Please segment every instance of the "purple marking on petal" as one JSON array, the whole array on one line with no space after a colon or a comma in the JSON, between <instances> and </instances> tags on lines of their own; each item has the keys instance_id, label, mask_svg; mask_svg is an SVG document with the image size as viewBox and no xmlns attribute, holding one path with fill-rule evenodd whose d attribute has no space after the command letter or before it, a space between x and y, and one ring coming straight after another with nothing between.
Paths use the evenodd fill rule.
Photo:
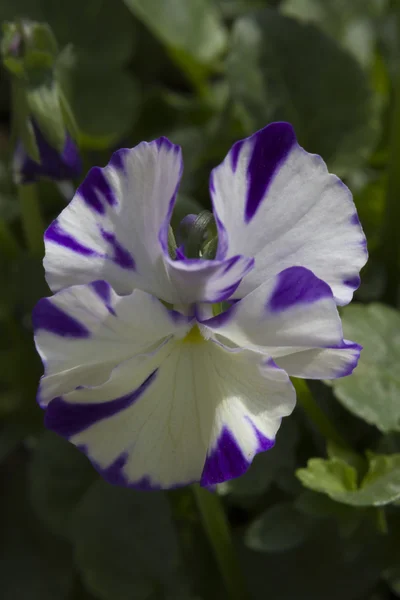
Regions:
<instances>
[{"instance_id":1,"label":"purple marking on petal","mask_svg":"<svg viewBox=\"0 0 400 600\"><path fill-rule=\"evenodd\" d=\"M134 260L130 252L119 243L114 233L105 231L104 229L101 229L101 234L104 240L108 242L112 246L113 250L113 256L109 257L111 260L124 269L129 269L134 270L136 267Z\"/></svg>"},{"instance_id":2,"label":"purple marking on petal","mask_svg":"<svg viewBox=\"0 0 400 600\"><path fill-rule=\"evenodd\" d=\"M85 246L79 242L71 235L63 231L59 223L55 220L48 228L45 233L44 237L46 241L51 241L59 245L69 249L78 254L86 256L100 256L97 252L92 249Z\"/></svg>"},{"instance_id":3,"label":"purple marking on petal","mask_svg":"<svg viewBox=\"0 0 400 600\"><path fill-rule=\"evenodd\" d=\"M349 375L353 372L357 365L360 357L360 354L363 348L362 346L354 342L351 342L347 340L343 340L341 344L329 347L331 349L335 349L342 350L340 349L352 350L354 351L354 355L350 362L346 363L342 370L336 374L335 378L339 378L344 377Z\"/></svg>"},{"instance_id":4,"label":"purple marking on petal","mask_svg":"<svg viewBox=\"0 0 400 600\"><path fill-rule=\"evenodd\" d=\"M195 309L195 315L196 321L212 329L216 329L222 327L229 322L235 318L237 304L231 306L226 310L213 317L206 319L202 319L197 309Z\"/></svg>"},{"instance_id":5,"label":"purple marking on petal","mask_svg":"<svg viewBox=\"0 0 400 600\"><path fill-rule=\"evenodd\" d=\"M279 122L269 125L252 136L253 144L252 154L249 161L247 173L248 187L245 209L245 221L249 222L255 215L259 206L265 197L268 189L277 171L287 157L290 151L296 142L296 138L292 127L289 123Z\"/></svg>"},{"instance_id":6,"label":"purple marking on petal","mask_svg":"<svg viewBox=\"0 0 400 600\"><path fill-rule=\"evenodd\" d=\"M111 299L111 286L107 282L102 280L98 280L90 284L96 293L103 301L109 312L115 316L116 316L116 312L110 303Z\"/></svg>"},{"instance_id":7,"label":"purple marking on petal","mask_svg":"<svg viewBox=\"0 0 400 600\"><path fill-rule=\"evenodd\" d=\"M279 366L276 363L273 358L270 358L266 361L266 365L270 366L272 368L276 369L281 370Z\"/></svg>"},{"instance_id":8,"label":"purple marking on petal","mask_svg":"<svg viewBox=\"0 0 400 600\"><path fill-rule=\"evenodd\" d=\"M239 156L245 140L240 140L234 144L231 149L229 154L230 156L231 161L231 165L233 172L236 172Z\"/></svg>"},{"instance_id":9,"label":"purple marking on petal","mask_svg":"<svg viewBox=\"0 0 400 600\"><path fill-rule=\"evenodd\" d=\"M240 447L232 434L228 428L224 427L215 447L207 456L201 477L200 485L205 486L221 483L227 480L240 476L248 469L250 462L244 456Z\"/></svg>"},{"instance_id":10,"label":"purple marking on petal","mask_svg":"<svg viewBox=\"0 0 400 600\"><path fill-rule=\"evenodd\" d=\"M284 270L278 274L276 286L267 304L268 308L274 312L279 312L290 308L299 304L310 304L325 298L332 298L332 292L328 284L318 278L309 270L303 267L291 267Z\"/></svg>"},{"instance_id":11,"label":"purple marking on petal","mask_svg":"<svg viewBox=\"0 0 400 600\"><path fill-rule=\"evenodd\" d=\"M146 390L153 381L157 373L157 368L139 387L132 392L119 398L114 399L103 403L71 403L64 400L60 397L53 399L48 406L45 415L45 426L66 438L70 438L88 428L97 422L111 417L120 412L130 407Z\"/></svg>"},{"instance_id":12,"label":"purple marking on petal","mask_svg":"<svg viewBox=\"0 0 400 600\"><path fill-rule=\"evenodd\" d=\"M356 212L351 216L350 221L350 222L352 225L359 226L361 227L361 223L357 213Z\"/></svg>"},{"instance_id":13,"label":"purple marking on petal","mask_svg":"<svg viewBox=\"0 0 400 600\"><path fill-rule=\"evenodd\" d=\"M212 170L210 174L209 181L209 189L211 193L215 193L215 187L214 174L214 170Z\"/></svg>"},{"instance_id":14,"label":"purple marking on petal","mask_svg":"<svg viewBox=\"0 0 400 600\"><path fill-rule=\"evenodd\" d=\"M90 336L89 330L80 322L66 313L47 298L42 298L36 305L33 311L33 324L35 331L40 330L44 330L63 337L74 338L86 338Z\"/></svg>"},{"instance_id":15,"label":"purple marking on petal","mask_svg":"<svg viewBox=\"0 0 400 600\"><path fill-rule=\"evenodd\" d=\"M253 429L257 438L258 443L257 452L261 452L269 450L275 445L275 439L271 440L271 439L266 437L256 426L249 416L245 418L249 422Z\"/></svg>"},{"instance_id":16,"label":"purple marking on petal","mask_svg":"<svg viewBox=\"0 0 400 600\"><path fill-rule=\"evenodd\" d=\"M213 303L222 302L228 300L236 290L238 287L241 281L241 279L240 279L234 283L233 284L222 289L218 290L218 295L214 298L213 299L207 301Z\"/></svg>"},{"instance_id":17,"label":"purple marking on petal","mask_svg":"<svg viewBox=\"0 0 400 600\"><path fill-rule=\"evenodd\" d=\"M126 169L125 168L125 160L127 156L129 153L129 149L127 148L121 148L113 153L111 158L108 164L110 166L121 172L125 173Z\"/></svg>"},{"instance_id":18,"label":"purple marking on petal","mask_svg":"<svg viewBox=\"0 0 400 600\"><path fill-rule=\"evenodd\" d=\"M237 262L241 260L242 257L238 255L230 259L225 266L223 270L223 274L225 274L229 272L237 263Z\"/></svg>"},{"instance_id":19,"label":"purple marking on petal","mask_svg":"<svg viewBox=\"0 0 400 600\"><path fill-rule=\"evenodd\" d=\"M224 259L227 253L228 247L228 238L225 227L222 222L214 210L214 216L217 227L218 235L218 246L216 255L216 259L220 260Z\"/></svg>"},{"instance_id":20,"label":"purple marking on petal","mask_svg":"<svg viewBox=\"0 0 400 600\"><path fill-rule=\"evenodd\" d=\"M344 285L345 285L355 290L360 286L361 280L359 276L354 276L354 277L347 279L343 281Z\"/></svg>"},{"instance_id":21,"label":"purple marking on petal","mask_svg":"<svg viewBox=\"0 0 400 600\"><path fill-rule=\"evenodd\" d=\"M78 189L77 192L83 199L87 205L100 214L105 214L106 209L103 203L103 198L111 206L116 204L117 200L111 187L107 179L106 178L102 168L98 167L93 167L89 172L87 176Z\"/></svg>"},{"instance_id":22,"label":"purple marking on petal","mask_svg":"<svg viewBox=\"0 0 400 600\"><path fill-rule=\"evenodd\" d=\"M176 153L180 152L181 149L179 145L176 145L171 142L167 137L163 136L162 136L154 141L158 149L160 149L164 146L168 151L172 151Z\"/></svg>"}]
</instances>

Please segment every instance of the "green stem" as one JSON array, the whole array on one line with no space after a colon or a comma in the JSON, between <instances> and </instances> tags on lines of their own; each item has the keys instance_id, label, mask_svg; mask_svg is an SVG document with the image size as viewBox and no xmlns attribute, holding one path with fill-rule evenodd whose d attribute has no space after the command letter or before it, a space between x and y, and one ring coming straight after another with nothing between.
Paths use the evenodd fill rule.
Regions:
<instances>
[{"instance_id":1,"label":"green stem","mask_svg":"<svg viewBox=\"0 0 400 600\"><path fill-rule=\"evenodd\" d=\"M377 522L377 528L380 533L384 535L388 534L388 526L385 512L384 508L377 508L376 516Z\"/></svg>"},{"instance_id":2,"label":"green stem","mask_svg":"<svg viewBox=\"0 0 400 600\"><path fill-rule=\"evenodd\" d=\"M38 256L43 256L44 250L43 233L44 235L44 225L40 209L36 186L35 184L18 185L18 192L21 209L22 224L27 246L32 254Z\"/></svg>"},{"instance_id":3,"label":"green stem","mask_svg":"<svg viewBox=\"0 0 400 600\"><path fill-rule=\"evenodd\" d=\"M19 246L13 234L10 229L9 225L2 219L0 219L0 249L2 256L6 256L8 258L14 258L18 255L19 251Z\"/></svg>"},{"instance_id":4,"label":"green stem","mask_svg":"<svg viewBox=\"0 0 400 600\"><path fill-rule=\"evenodd\" d=\"M345 449L351 450L350 446L346 442L320 407L315 400L305 380L296 378L292 378L292 382L296 390L298 402L324 438L333 442Z\"/></svg>"},{"instance_id":5,"label":"green stem","mask_svg":"<svg viewBox=\"0 0 400 600\"><path fill-rule=\"evenodd\" d=\"M395 306L397 305L398 288L400 279L400 238L399 234L400 210L400 171L399 167L400 145L400 70L399 70L392 97L391 136L390 151L386 196L386 204L382 242L382 256L386 272L386 284L383 298L388 303Z\"/></svg>"},{"instance_id":6,"label":"green stem","mask_svg":"<svg viewBox=\"0 0 400 600\"><path fill-rule=\"evenodd\" d=\"M192 486L193 491L202 520L204 528L212 548L230 600L247 600L249 597L243 577L241 567L236 554L228 523L225 512L218 495L210 492L196 484Z\"/></svg>"}]
</instances>

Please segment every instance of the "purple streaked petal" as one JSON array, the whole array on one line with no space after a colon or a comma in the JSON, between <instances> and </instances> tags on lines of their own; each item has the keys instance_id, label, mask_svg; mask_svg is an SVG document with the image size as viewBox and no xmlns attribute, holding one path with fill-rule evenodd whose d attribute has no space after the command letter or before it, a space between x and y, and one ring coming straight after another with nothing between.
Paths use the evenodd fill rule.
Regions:
<instances>
[{"instance_id":1,"label":"purple streaked petal","mask_svg":"<svg viewBox=\"0 0 400 600\"><path fill-rule=\"evenodd\" d=\"M105 214L106 210L106 205L113 206L117 203L117 201L113 191L103 171L100 167L93 167L77 190L77 192L83 199L85 203L98 213Z\"/></svg>"},{"instance_id":2,"label":"purple streaked petal","mask_svg":"<svg viewBox=\"0 0 400 600\"><path fill-rule=\"evenodd\" d=\"M353 289L354 290L358 289L361 283L361 280L359 276L357 275L353 277L348 279L345 279L343 283L347 286Z\"/></svg>"},{"instance_id":3,"label":"purple streaked petal","mask_svg":"<svg viewBox=\"0 0 400 600\"><path fill-rule=\"evenodd\" d=\"M270 125L257 133L253 136L254 144L252 154L249 161L247 169L248 187L245 209L245 219L248 223L255 215L261 202L265 198L274 176L296 142L296 138L292 127L289 123L279 122Z\"/></svg>"},{"instance_id":4,"label":"purple streaked petal","mask_svg":"<svg viewBox=\"0 0 400 600\"><path fill-rule=\"evenodd\" d=\"M115 311L111 304L111 300L112 290L111 286L105 281L100 280L94 282L90 284L96 293L103 301L108 310L112 315L117 316Z\"/></svg>"},{"instance_id":5,"label":"purple streaked petal","mask_svg":"<svg viewBox=\"0 0 400 600\"><path fill-rule=\"evenodd\" d=\"M69 438L87 429L91 426L99 421L109 418L130 407L146 390L154 380L157 374L157 368L136 390L119 398L100 403L73 403L65 401L62 397L53 399L48 406L45 415L45 426L64 437Z\"/></svg>"},{"instance_id":6,"label":"purple streaked petal","mask_svg":"<svg viewBox=\"0 0 400 600\"><path fill-rule=\"evenodd\" d=\"M228 428L224 427L218 439L216 446L211 451L207 457L203 470L200 483L203 486L211 486L242 475L247 470L251 463L253 456L249 461L244 455L240 446L231 432ZM274 441L267 438L252 424L257 435L258 445L257 452L270 449L274 445Z\"/></svg>"},{"instance_id":7,"label":"purple streaked petal","mask_svg":"<svg viewBox=\"0 0 400 600\"><path fill-rule=\"evenodd\" d=\"M122 268L125 269L135 270L136 267L135 262L131 254L118 240L115 234L111 232L108 232L101 228L101 234L104 240L111 246L113 250L113 255L108 257L116 264Z\"/></svg>"},{"instance_id":8,"label":"purple streaked petal","mask_svg":"<svg viewBox=\"0 0 400 600\"><path fill-rule=\"evenodd\" d=\"M270 311L278 312L286 310L300 304L311 304L323 299L332 297L332 292L328 284L318 278L310 271L302 267L291 267L281 272L277 277L277 284L271 296L268 301L268 307Z\"/></svg>"},{"instance_id":9,"label":"purple streaked petal","mask_svg":"<svg viewBox=\"0 0 400 600\"><path fill-rule=\"evenodd\" d=\"M210 192L219 235L222 240L217 253L217 259L238 255L255 257L255 268L242 282L234 294L235 299L243 298L261 285L264 281L285 269L296 265L308 268L331 287L337 305L345 305L352 299L353 287L343 283L356 277L367 258L366 243L350 191L338 178L329 173L324 162L320 157L308 153L298 145L290 124L274 123L234 146L223 162L213 170L210 180Z\"/></svg>"},{"instance_id":10,"label":"purple streaked petal","mask_svg":"<svg viewBox=\"0 0 400 600\"><path fill-rule=\"evenodd\" d=\"M44 236L45 242L52 242L58 245L69 249L78 254L85 256L99 256L99 254L94 250L84 245L80 242L71 234L65 232L57 220L55 220L47 229Z\"/></svg>"},{"instance_id":11,"label":"purple streaked petal","mask_svg":"<svg viewBox=\"0 0 400 600\"><path fill-rule=\"evenodd\" d=\"M59 336L70 338L88 338L90 334L89 330L81 323L63 311L47 298L43 298L36 305L33 312L33 324L35 331L44 330Z\"/></svg>"}]
</instances>

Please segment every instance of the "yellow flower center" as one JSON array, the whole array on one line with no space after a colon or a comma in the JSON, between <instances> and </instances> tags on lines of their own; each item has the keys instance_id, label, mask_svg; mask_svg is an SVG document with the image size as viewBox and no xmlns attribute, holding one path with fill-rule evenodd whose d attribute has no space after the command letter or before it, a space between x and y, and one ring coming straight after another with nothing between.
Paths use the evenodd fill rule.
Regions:
<instances>
[{"instance_id":1,"label":"yellow flower center","mask_svg":"<svg viewBox=\"0 0 400 600\"><path fill-rule=\"evenodd\" d=\"M182 341L183 343L187 343L196 344L204 342L205 340L197 324L191 328L191 329Z\"/></svg>"}]
</instances>

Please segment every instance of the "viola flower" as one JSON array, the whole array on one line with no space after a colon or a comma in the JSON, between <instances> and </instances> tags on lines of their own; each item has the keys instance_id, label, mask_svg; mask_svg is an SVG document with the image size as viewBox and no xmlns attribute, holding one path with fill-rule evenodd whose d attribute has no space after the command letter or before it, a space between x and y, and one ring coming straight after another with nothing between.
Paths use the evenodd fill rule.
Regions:
<instances>
[{"instance_id":1,"label":"viola flower","mask_svg":"<svg viewBox=\"0 0 400 600\"><path fill-rule=\"evenodd\" d=\"M53 180L60 181L68 180L78 177L82 170L82 164L80 155L77 147L69 133L66 133L65 143L62 153L58 152L44 137L34 120L32 122L41 162L37 162L29 156L24 147L22 140L17 143L14 155L13 168L16 182L24 184L34 183L42 178L49 178Z\"/></svg>"},{"instance_id":2,"label":"viola flower","mask_svg":"<svg viewBox=\"0 0 400 600\"><path fill-rule=\"evenodd\" d=\"M356 365L361 347L344 339L336 305L348 303L359 282L359 271L367 260L366 243L349 190L334 176L329 174L322 160L299 147L290 124L276 123L235 144L222 164L211 173L210 187L219 242L215 259L205 259L200 248L198 258L187 258L182 250L172 259L168 251L168 229L182 171L181 149L164 138L116 152L107 167L92 169L69 205L45 233L47 281L56 295L39 301L34 313L35 340L45 368L37 399L46 412L45 424L86 452L97 469L109 482L148 489L174 487L196 481L208 486L243 474L257 452L271 448L282 418L294 410L295 394L289 376L327 379L349 375Z\"/></svg>"}]
</instances>

